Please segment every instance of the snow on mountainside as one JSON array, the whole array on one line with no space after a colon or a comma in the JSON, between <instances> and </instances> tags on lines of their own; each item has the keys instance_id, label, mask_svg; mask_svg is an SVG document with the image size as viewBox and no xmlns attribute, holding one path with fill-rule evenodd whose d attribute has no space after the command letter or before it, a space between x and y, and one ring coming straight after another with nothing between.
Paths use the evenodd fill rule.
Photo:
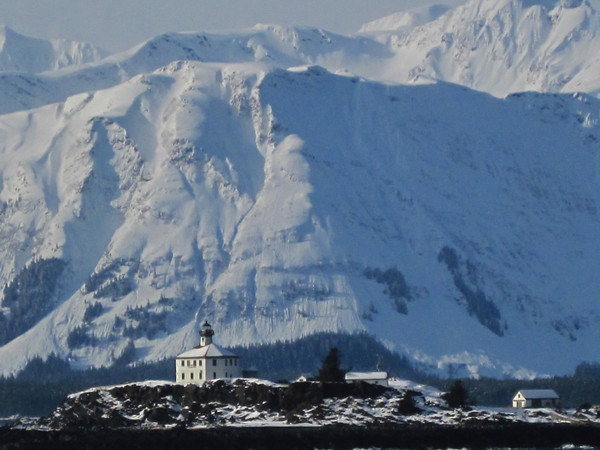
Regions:
<instances>
[{"instance_id":1,"label":"snow on mountainside","mask_svg":"<svg viewBox=\"0 0 600 450\"><path fill-rule=\"evenodd\" d=\"M370 32L395 31L408 31L432 21L444 14L451 9L448 5L436 4L434 5L429 5L409 10L396 13L390 15L370 22L365 24L360 28L359 32L365 33Z\"/></svg>"},{"instance_id":2,"label":"snow on mountainside","mask_svg":"<svg viewBox=\"0 0 600 450\"><path fill-rule=\"evenodd\" d=\"M41 74L7 73L0 75L0 114L24 110L62 101L75 94L109 88L142 73L149 73L177 60L223 63L259 62L272 67L288 67L305 64L322 66L332 73L350 73L373 80L396 83L420 83L434 78L460 84L502 97L511 93L529 90L556 92L584 91L597 96L600 91L598 49L600 45L600 15L588 1L574 1L472 0L466 4L448 12L430 22L415 26L442 13L444 7L438 6L416 10L382 19L364 27L373 31L354 37L348 37L313 28L258 25L249 31L223 35L200 33L165 33L138 46L85 67L69 67L62 70ZM399 31L378 31L374 29L394 27Z\"/></svg>"},{"instance_id":3,"label":"snow on mountainside","mask_svg":"<svg viewBox=\"0 0 600 450\"><path fill-rule=\"evenodd\" d=\"M587 2L473 1L409 32L347 38L317 29L261 25L240 34L167 33L99 62L38 74L0 73L0 283L4 286L0 308L0 373L13 373L35 356L56 353L78 368L111 364L124 354L148 361L172 356L196 343L198 322L209 319L217 331L217 343L228 345L295 339L320 331L367 331L396 351L408 354L422 368L443 373L529 376L535 373L566 373L583 360L594 359L600 319L600 286L594 272L599 262L597 161L600 101L591 71L596 63L598 15ZM458 82L499 96L519 88L569 92L580 78L591 94L526 93L500 98L442 81L402 86L380 80L409 80L417 73Z\"/></svg>"},{"instance_id":4,"label":"snow on mountainside","mask_svg":"<svg viewBox=\"0 0 600 450\"><path fill-rule=\"evenodd\" d=\"M600 91L598 50L600 46L600 14L587 0L540 1L511 0L472 0L435 20L407 34L400 34L389 39L388 43L396 54L381 77L401 82L416 81L421 78L446 80L501 96L514 92L530 90L561 92L584 91L598 95Z\"/></svg>"},{"instance_id":5,"label":"snow on mountainside","mask_svg":"<svg viewBox=\"0 0 600 450\"><path fill-rule=\"evenodd\" d=\"M0 26L0 71L14 71L35 73L59 69L64 67L98 61L108 55L104 51L88 43L76 42L63 39L51 40L44 40L24 36L5 26Z\"/></svg>"},{"instance_id":6,"label":"snow on mountainside","mask_svg":"<svg viewBox=\"0 0 600 450\"><path fill-rule=\"evenodd\" d=\"M258 25L248 32L228 35L218 35L203 33L166 33L149 40L127 51L113 55L96 63L81 67L69 67L62 70L37 75L17 73L0 74L0 113L4 114L24 110L62 101L75 94L108 88L126 81L139 74L150 73L174 61L198 61L206 63L236 63L259 62L272 67L287 67L305 64L318 64L335 70L371 73L372 62L391 55L384 45L367 38L351 38L313 28L289 27L270 25Z\"/></svg>"},{"instance_id":7,"label":"snow on mountainside","mask_svg":"<svg viewBox=\"0 0 600 450\"><path fill-rule=\"evenodd\" d=\"M210 319L223 345L296 338L317 331L369 331L398 351L405 351L424 364L443 369L458 363L475 372L514 372L522 366L542 371L567 370L590 355L598 338L599 307L594 301L600 290L592 271L598 266L596 158L598 101L588 97L528 94L501 100L446 83L398 88L327 73L324 69L270 70L256 64L225 66L180 61L107 90L73 97L67 102L0 118L2 185L2 279L9 282L29 261L59 259L66 262L49 314L28 331L0 347L3 371L22 366L31 356L56 352L78 366L111 364L131 339L143 360L171 356L196 342L198 321ZM557 368L555 356L543 352L549 345L567 355Z\"/></svg>"}]
</instances>

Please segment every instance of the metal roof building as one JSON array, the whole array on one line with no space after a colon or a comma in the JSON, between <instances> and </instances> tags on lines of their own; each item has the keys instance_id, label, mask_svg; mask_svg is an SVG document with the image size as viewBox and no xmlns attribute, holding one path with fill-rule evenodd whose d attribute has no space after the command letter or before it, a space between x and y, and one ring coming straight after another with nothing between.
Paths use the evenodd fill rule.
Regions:
<instances>
[{"instance_id":1,"label":"metal roof building","mask_svg":"<svg viewBox=\"0 0 600 450\"><path fill-rule=\"evenodd\" d=\"M551 389L524 389L517 392L513 398L513 408L540 408L545 407L554 408L558 406L560 402L560 399L557 393Z\"/></svg>"}]
</instances>

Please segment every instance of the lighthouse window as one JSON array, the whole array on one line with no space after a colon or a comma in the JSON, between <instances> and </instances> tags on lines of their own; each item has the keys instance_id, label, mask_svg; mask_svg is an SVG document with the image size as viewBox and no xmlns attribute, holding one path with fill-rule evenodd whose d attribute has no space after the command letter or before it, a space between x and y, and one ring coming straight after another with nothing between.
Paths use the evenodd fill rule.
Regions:
<instances>
[{"instance_id":1,"label":"lighthouse window","mask_svg":"<svg viewBox=\"0 0 600 450\"><path fill-rule=\"evenodd\" d=\"M202 379L203 372L201 371L199 371L199 379Z\"/></svg>"},{"instance_id":2,"label":"lighthouse window","mask_svg":"<svg viewBox=\"0 0 600 450\"><path fill-rule=\"evenodd\" d=\"M185 365L185 363L182 359L181 364L181 366L184 367Z\"/></svg>"},{"instance_id":3,"label":"lighthouse window","mask_svg":"<svg viewBox=\"0 0 600 450\"><path fill-rule=\"evenodd\" d=\"M213 366L216 366L217 364L217 359L213 359L212 362L213 362Z\"/></svg>"},{"instance_id":4,"label":"lighthouse window","mask_svg":"<svg viewBox=\"0 0 600 450\"><path fill-rule=\"evenodd\" d=\"M202 360L199 360L199 366L202 367Z\"/></svg>"},{"instance_id":5,"label":"lighthouse window","mask_svg":"<svg viewBox=\"0 0 600 450\"><path fill-rule=\"evenodd\" d=\"M229 360L225 359L225 366L228 366L228 361Z\"/></svg>"},{"instance_id":6,"label":"lighthouse window","mask_svg":"<svg viewBox=\"0 0 600 450\"><path fill-rule=\"evenodd\" d=\"M194 377L194 375L193 371L190 375L190 377L193 381Z\"/></svg>"},{"instance_id":7,"label":"lighthouse window","mask_svg":"<svg viewBox=\"0 0 600 450\"><path fill-rule=\"evenodd\" d=\"M185 373L182 373L181 375L181 379L184 380L185 380Z\"/></svg>"}]
</instances>

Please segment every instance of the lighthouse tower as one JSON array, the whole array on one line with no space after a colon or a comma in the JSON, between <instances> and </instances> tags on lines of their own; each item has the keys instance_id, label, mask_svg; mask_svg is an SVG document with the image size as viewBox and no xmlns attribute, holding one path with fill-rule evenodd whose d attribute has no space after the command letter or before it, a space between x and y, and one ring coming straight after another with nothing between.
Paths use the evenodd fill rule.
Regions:
<instances>
[{"instance_id":1,"label":"lighthouse tower","mask_svg":"<svg viewBox=\"0 0 600 450\"><path fill-rule=\"evenodd\" d=\"M200 332L200 347L204 347L204 346L212 344L212 338L214 334L214 332L210 324L206 321L205 321Z\"/></svg>"},{"instance_id":2,"label":"lighthouse tower","mask_svg":"<svg viewBox=\"0 0 600 450\"><path fill-rule=\"evenodd\" d=\"M194 383L202 383L208 380L237 378L242 374L238 362L238 356L229 351L222 349L213 342L214 331L209 323L205 321L201 328L200 335L200 345L177 356L176 361L176 381L181 384Z\"/></svg>"}]
</instances>

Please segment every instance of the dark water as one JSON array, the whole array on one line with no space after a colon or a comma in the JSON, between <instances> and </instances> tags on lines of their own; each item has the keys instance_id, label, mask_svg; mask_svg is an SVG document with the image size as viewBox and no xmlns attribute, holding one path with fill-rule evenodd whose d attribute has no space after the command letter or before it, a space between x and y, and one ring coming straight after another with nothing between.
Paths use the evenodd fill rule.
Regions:
<instances>
[{"instance_id":1,"label":"dark water","mask_svg":"<svg viewBox=\"0 0 600 450\"><path fill-rule=\"evenodd\" d=\"M600 427L586 427L563 425L528 424L527 426L511 424L507 426L469 427L465 426L453 427L411 426L407 427L381 426L358 427L348 426L316 427L273 427L261 428L213 427L198 429L177 428L161 429L67 429L59 431L28 431L0 426L0 450L31 448L48 450L70 448L101 448L105 449L136 448L147 450L197 448L200 443L203 448L226 449L313 449L344 449L395 450L411 448L444 449L477 449L512 450L521 449L600 450ZM578 441L577 445L559 444Z\"/></svg>"}]
</instances>

